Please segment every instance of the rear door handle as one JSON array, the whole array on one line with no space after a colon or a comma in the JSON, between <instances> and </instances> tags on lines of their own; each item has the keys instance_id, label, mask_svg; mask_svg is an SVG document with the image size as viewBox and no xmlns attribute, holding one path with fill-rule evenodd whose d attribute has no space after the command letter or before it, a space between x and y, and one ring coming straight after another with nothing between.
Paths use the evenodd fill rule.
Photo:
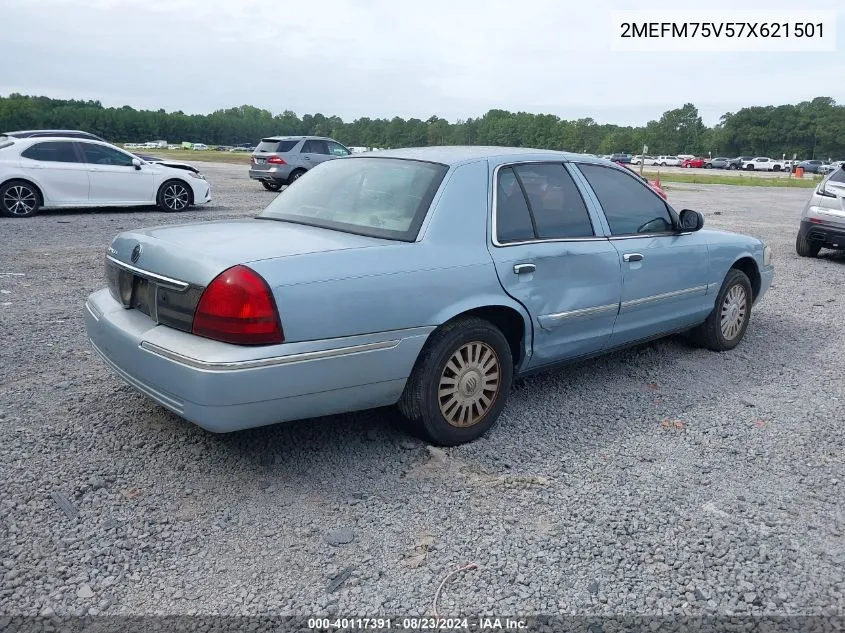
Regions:
<instances>
[{"instance_id":1,"label":"rear door handle","mask_svg":"<svg viewBox=\"0 0 845 633\"><path fill-rule=\"evenodd\" d=\"M520 274L532 273L536 271L536 264L528 263L515 264L513 268L515 274L519 275Z\"/></svg>"},{"instance_id":2,"label":"rear door handle","mask_svg":"<svg viewBox=\"0 0 845 633\"><path fill-rule=\"evenodd\" d=\"M634 262L641 261L645 258L642 254L638 253L627 253L623 255L623 262Z\"/></svg>"}]
</instances>

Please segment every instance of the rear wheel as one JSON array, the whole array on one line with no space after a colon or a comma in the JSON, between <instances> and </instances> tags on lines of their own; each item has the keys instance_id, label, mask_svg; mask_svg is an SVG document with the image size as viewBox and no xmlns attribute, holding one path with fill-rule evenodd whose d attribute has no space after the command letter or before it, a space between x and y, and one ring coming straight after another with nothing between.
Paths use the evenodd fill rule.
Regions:
<instances>
[{"instance_id":1,"label":"rear wheel","mask_svg":"<svg viewBox=\"0 0 845 633\"><path fill-rule=\"evenodd\" d=\"M752 289L750 281L745 273L737 269L731 269L727 274L716 300L714 309L703 324L692 330L689 335L692 341L701 346L714 351L727 351L737 346L745 335L750 319L752 299Z\"/></svg>"},{"instance_id":2,"label":"rear wheel","mask_svg":"<svg viewBox=\"0 0 845 633\"><path fill-rule=\"evenodd\" d=\"M31 184L25 181L11 181L4 184L0 189L0 211L4 215L17 218L26 217L30 217L36 214L40 208L41 204L41 199L38 190Z\"/></svg>"},{"instance_id":3,"label":"rear wheel","mask_svg":"<svg viewBox=\"0 0 845 633\"><path fill-rule=\"evenodd\" d=\"M796 251L799 256L804 257L817 257L821 249L821 244L809 240L803 232L799 231L796 240Z\"/></svg>"},{"instance_id":4,"label":"rear wheel","mask_svg":"<svg viewBox=\"0 0 845 633\"><path fill-rule=\"evenodd\" d=\"M450 446L471 442L484 434L494 425L506 403L513 377L513 361L509 343L500 330L487 321L474 317L466 317L444 325L433 334L418 358L398 405L401 412L413 424L413 430L435 444Z\"/></svg>"},{"instance_id":5,"label":"rear wheel","mask_svg":"<svg viewBox=\"0 0 845 633\"><path fill-rule=\"evenodd\" d=\"M278 191L283 187L283 183L277 181L263 180L261 182L265 189L272 191Z\"/></svg>"},{"instance_id":6,"label":"rear wheel","mask_svg":"<svg viewBox=\"0 0 845 633\"><path fill-rule=\"evenodd\" d=\"M157 196L157 204L163 211L170 212L178 212L187 209L192 203L192 194L189 186L184 182L177 180L171 180L164 183L159 189Z\"/></svg>"},{"instance_id":7,"label":"rear wheel","mask_svg":"<svg viewBox=\"0 0 845 633\"><path fill-rule=\"evenodd\" d=\"M299 179L302 175L306 173L305 170L299 169L297 169L292 172L288 179L288 184L292 184L295 181Z\"/></svg>"}]
</instances>

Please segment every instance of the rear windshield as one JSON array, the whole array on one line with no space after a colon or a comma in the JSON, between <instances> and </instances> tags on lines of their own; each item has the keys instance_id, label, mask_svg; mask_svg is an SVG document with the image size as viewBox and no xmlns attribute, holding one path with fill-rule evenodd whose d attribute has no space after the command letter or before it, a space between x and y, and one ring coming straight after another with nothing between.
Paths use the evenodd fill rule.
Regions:
<instances>
[{"instance_id":1,"label":"rear windshield","mask_svg":"<svg viewBox=\"0 0 845 633\"><path fill-rule=\"evenodd\" d=\"M267 153L282 153L291 151L300 141L296 139L290 140L262 139L256 148L254 152Z\"/></svg>"},{"instance_id":2,"label":"rear windshield","mask_svg":"<svg viewBox=\"0 0 845 633\"><path fill-rule=\"evenodd\" d=\"M845 183L845 165L837 169L830 175L829 180L830 181L841 183Z\"/></svg>"},{"instance_id":3,"label":"rear windshield","mask_svg":"<svg viewBox=\"0 0 845 633\"><path fill-rule=\"evenodd\" d=\"M448 170L446 165L400 159L354 157L330 160L315 167L278 196L258 217L293 222L375 237L408 241L414 240L437 190Z\"/></svg>"}]
</instances>

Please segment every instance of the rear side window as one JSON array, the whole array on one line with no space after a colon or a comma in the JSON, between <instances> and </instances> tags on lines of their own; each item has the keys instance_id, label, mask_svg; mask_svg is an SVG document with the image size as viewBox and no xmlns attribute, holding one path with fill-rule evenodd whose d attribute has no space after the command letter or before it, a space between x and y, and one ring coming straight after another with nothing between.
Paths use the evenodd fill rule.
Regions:
<instances>
[{"instance_id":1,"label":"rear side window","mask_svg":"<svg viewBox=\"0 0 845 633\"><path fill-rule=\"evenodd\" d=\"M272 139L262 139L260 143L255 147L255 152L260 153L281 153L290 152L299 143L299 139L286 139L282 140Z\"/></svg>"},{"instance_id":2,"label":"rear side window","mask_svg":"<svg viewBox=\"0 0 845 633\"><path fill-rule=\"evenodd\" d=\"M673 223L667 207L660 197L635 176L616 169L598 165L580 164L579 168L586 178L597 197L607 219L613 235L628 235L658 233L664 233L673 230Z\"/></svg>"},{"instance_id":3,"label":"rear side window","mask_svg":"<svg viewBox=\"0 0 845 633\"><path fill-rule=\"evenodd\" d=\"M51 162L76 163L78 160L72 142L50 141L35 144L23 151L20 156L33 160Z\"/></svg>"},{"instance_id":4,"label":"rear side window","mask_svg":"<svg viewBox=\"0 0 845 633\"><path fill-rule=\"evenodd\" d=\"M330 153L326 141L322 140L309 140L305 142L301 153L309 153L327 155Z\"/></svg>"},{"instance_id":5,"label":"rear side window","mask_svg":"<svg viewBox=\"0 0 845 633\"><path fill-rule=\"evenodd\" d=\"M517 165L500 170L497 188L497 239L501 243L538 239L564 239L594 236L594 232L585 203L573 180L563 165L559 163Z\"/></svg>"},{"instance_id":6,"label":"rear side window","mask_svg":"<svg viewBox=\"0 0 845 633\"><path fill-rule=\"evenodd\" d=\"M499 170L497 181L496 204L496 235L499 243L510 243L535 239L533 223L526 199L512 167L506 167Z\"/></svg>"}]
</instances>

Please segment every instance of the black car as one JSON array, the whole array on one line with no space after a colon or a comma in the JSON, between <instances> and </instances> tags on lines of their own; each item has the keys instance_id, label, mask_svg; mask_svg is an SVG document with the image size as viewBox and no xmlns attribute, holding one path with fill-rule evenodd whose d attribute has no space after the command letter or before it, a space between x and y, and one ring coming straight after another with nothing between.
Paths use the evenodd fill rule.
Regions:
<instances>
[{"instance_id":1,"label":"black car","mask_svg":"<svg viewBox=\"0 0 845 633\"><path fill-rule=\"evenodd\" d=\"M0 135L3 136L18 138L45 137L55 137L78 138L107 142L103 138L87 132L76 130L28 130L22 131L7 132Z\"/></svg>"},{"instance_id":2,"label":"black car","mask_svg":"<svg viewBox=\"0 0 845 633\"><path fill-rule=\"evenodd\" d=\"M630 164L632 158L630 154L617 153L611 155L610 159L611 161L626 164Z\"/></svg>"}]
</instances>

